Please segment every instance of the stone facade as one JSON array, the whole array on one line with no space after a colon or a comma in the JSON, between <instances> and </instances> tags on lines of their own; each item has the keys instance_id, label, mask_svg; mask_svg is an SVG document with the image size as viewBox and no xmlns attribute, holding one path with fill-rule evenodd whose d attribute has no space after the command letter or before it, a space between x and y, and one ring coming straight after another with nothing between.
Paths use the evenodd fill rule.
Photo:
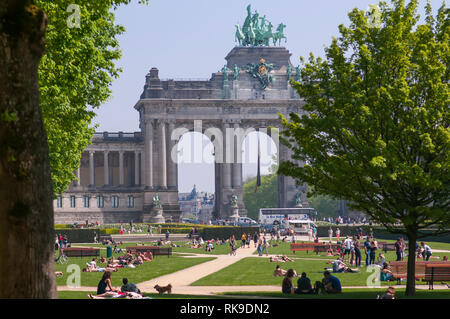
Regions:
<instances>
[{"instance_id":1,"label":"stone facade","mask_svg":"<svg viewBox=\"0 0 450 319\"><path fill-rule=\"evenodd\" d=\"M280 161L291 159L291 151L277 142L280 128L279 113L288 117L291 112L302 113L302 102L289 85L287 75L288 66L292 69L289 51L281 47L236 47L225 57L228 69L213 73L209 80L160 80L157 68L152 68L146 78L143 93L134 107L139 113L141 132L129 133L96 133L92 143L83 154L81 166L77 174L81 181L74 182L63 196L62 207L57 207L62 203L55 200L55 219L57 223L89 220L102 222L139 221L146 215L152 214L153 196L157 193L162 201L165 220L179 220L178 187L176 153L177 144L183 133L194 131L202 133L209 137L214 145L216 186L214 217L224 219L232 215L230 201L233 194L238 197L239 215L243 216L247 214L242 198L242 174L241 149L244 138L250 132L261 130L271 136L277 146ZM279 207L294 207L295 195L307 186L297 187L292 177L278 176ZM246 70L246 64L256 64L265 61L274 66L270 73L272 81L268 87L263 89L260 82ZM83 196L90 196L91 200L104 196L104 207L98 207L98 200L85 208ZM70 196L76 196L75 207L70 207ZM240 70L236 77L233 70L236 65ZM131 195L133 199L133 208L129 203Z\"/></svg>"}]
</instances>

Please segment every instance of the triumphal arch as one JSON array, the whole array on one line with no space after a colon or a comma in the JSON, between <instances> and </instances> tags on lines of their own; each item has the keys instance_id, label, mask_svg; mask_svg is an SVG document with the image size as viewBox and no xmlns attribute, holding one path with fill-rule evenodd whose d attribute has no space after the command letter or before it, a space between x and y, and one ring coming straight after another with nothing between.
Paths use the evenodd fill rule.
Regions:
<instances>
[{"instance_id":1,"label":"triumphal arch","mask_svg":"<svg viewBox=\"0 0 450 319\"><path fill-rule=\"evenodd\" d=\"M160 79L158 68L152 67L146 77L143 91L134 108L140 115L139 123L140 131L131 133L96 133L92 141L83 154L80 167L76 173L77 178L63 195L55 201L55 222L60 223L89 220L109 223L135 221L148 221L154 212L154 197L158 195L165 220L179 221L180 213L178 201L177 143L185 132L197 131L209 137L214 146L215 170L215 201L214 218L226 219L233 214L232 206L238 207L240 217L247 215L242 196L242 142L246 135L253 131L266 132L276 144L279 161L291 160L291 151L279 142L278 135L282 129L279 114L289 117L290 112L301 113L303 102L289 84L289 79L299 79L299 68L294 67L290 61L291 53L279 44L285 38L283 31L285 24L280 24L277 29L263 17L251 12L249 5L246 19L243 26L236 25L236 40L239 44L226 55L224 65L207 80L188 80ZM293 207L306 200L305 185L296 185L294 179L278 175L278 207Z\"/></svg>"}]
</instances>

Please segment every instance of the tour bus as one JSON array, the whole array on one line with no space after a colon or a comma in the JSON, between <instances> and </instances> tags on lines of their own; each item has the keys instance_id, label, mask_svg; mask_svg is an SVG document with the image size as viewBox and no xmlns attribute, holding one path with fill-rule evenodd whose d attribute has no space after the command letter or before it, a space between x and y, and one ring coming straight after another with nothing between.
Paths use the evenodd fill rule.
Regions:
<instances>
[{"instance_id":1,"label":"tour bus","mask_svg":"<svg viewBox=\"0 0 450 319\"><path fill-rule=\"evenodd\" d=\"M288 227L294 231L294 233L299 234L308 234L308 230L312 228L313 227L317 227L314 223L314 222L308 219L306 220L286 220L287 227Z\"/></svg>"},{"instance_id":2,"label":"tour bus","mask_svg":"<svg viewBox=\"0 0 450 319\"><path fill-rule=\"evenodd\" d=\"M285 223L286 220L309 220L313 216L315 211L314 208L306 208L296 207L294 208L261 208L259 211L259 223L262 225L279 225Z\"/></svg>"}]
</instances>

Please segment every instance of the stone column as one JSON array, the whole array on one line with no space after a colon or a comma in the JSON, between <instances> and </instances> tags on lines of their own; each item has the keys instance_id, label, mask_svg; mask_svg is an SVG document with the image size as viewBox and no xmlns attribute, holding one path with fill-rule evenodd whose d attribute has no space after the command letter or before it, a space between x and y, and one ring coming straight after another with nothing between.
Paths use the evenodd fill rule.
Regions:
<instances>
[{"instance_id":1,"label":"stone column","mask_svg":"<svg viewBox=\"0 0 450 319\"><path fill-rule=\"evenodd\" d=\"M140 175L139 172L139 153L140 152L136 151L134 153L135 158L134 173L135 182L134 183L135 186L140 185L139 180Z\"/></svg>"},{"instance_id":2,"label":"stone column","mask_svg":"<svg viewBox=\"0 0 450 319\"><path fill-rule=\"evenodd\" d=\"M109 155L109 151L104 151L104 183L105 185L109 185L109 161L108 163Z\"/></svg>"},{"instance_id":3,"label":"stone column","mask_svg":"<svg viewBox=\"0 0 450 319\"><path fill-rule=\"evenodd\" d=\"M124 184L124 151L119 151L119 185L123 186Z\"/></svg>"},{"instance_id":4,"label":"stone column","mask_svg":"<svg viewBox=\"0 0 450 319\"><path fill-rule=\"evenodd\" d=\"M159 167L160 177L159 186L164 189L167 189L167 158L166 156L167 152L166 147L167 149L166 138L166 124L164 120L160 120L158 124L159 124L160 142L160 146L159 153L160 151Z\"/></svg>"},{"instance_id":5,"label":"stone column","mask_svg":"<svg viewBox=\"0 0 450 319\"><path fill-rule=\"evenodd\" d=\"M95 168L94 155L95 151L89 151L89 157L90 175L90 186L95 186Z\"/></svg>"},{"instance_id":6,"label":"stone column","mask_svg":"<svg viewBox=\"0 0 450 319\"><path fill-rule=\"evenodd\" d=\"M231 165L230 160L232 160L232 158L230 158L230 148L231 144L230 137L227 131L230 127L229 123L225 122L223 125L223 136L224 140L223 147L223 161L222 168L223 166L222 173L223 187L226 188L231 188L232 180Z\"/></svg>"},{"instance_id":7,"label":"stone column","mask_svg":"<svg viewBox=\"0 0 450 319\"><path fill-rule=\"evenodd\" d=\"M169 189L177 189L177 158L176 141L171 139L172 133L175 129L175 120L171 120L168 122L167 137L168 141L167 142L167 180L167 185Z\"/></svg>"},{"instance_id":8,"label":"stone column","mask_svg":"<svg viewBox=\"0 0 450 319\"><path fill-rule=\"evenodd\" d=\"M81 182L80 175L80 165L75 171L75 175L76 179L74 181L74 186L76 187L80 186Z\"/></svg>"},{"instance_id":9,"label":"stone column","mask_svg":"<svg viewBox=\"0 0 450 319\"><path fill-rule=\"evenodd\" d=\"M233 134L233 139L235 139L233 144L234 152L234 163L232 164L233 170L233 182L232 184L234 189L238 188L242 188L242 161L241 138L239 137L235 137ZM239 126L238 122L234 124L235 133L238 133Z\"/></svg>"},{"instance_id":10,"label":"stone column","mask_svg":"<svg viewBox=\"0 0 450 319\"><path fill-rule=\"evenodd\" d=\"M143 171L145 175L145 180L142 180L148 188L152 188L154 186L153 183L153 145L154 133L153 120L148 120L145 124L145 150L144 148L145 156L145 163Z\"/></svg>"}]
</instances>

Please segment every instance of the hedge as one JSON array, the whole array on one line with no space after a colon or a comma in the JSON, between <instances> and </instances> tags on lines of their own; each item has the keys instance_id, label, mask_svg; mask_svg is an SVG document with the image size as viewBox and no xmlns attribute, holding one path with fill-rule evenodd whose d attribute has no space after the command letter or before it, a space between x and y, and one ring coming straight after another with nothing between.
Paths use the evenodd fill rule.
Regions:
<instances>
[{"instance_id":1,"label":"hedge","mask_svg":"<svg viewBox=\"0 0 450 319\"><path fill-rule=\"evenodd\" d=\"M246 226L248 227L230 226L216 226L214 227L205 227L200 233L204 240L217 239L225 240L230 238L233 234L235 236L236 240L240 240L243 233L247 234L250 233L252 237L255 232L259 234L261 228L252 226L254 227Z\"/></svg>"},{"instance_id":2,"label":"hedge","mask_svg":"<svg viewBox=\"0 0 450 319\"><path fill-rule=\"evenodd\" d=\"M406 236L402 234L388 232L386 229L380 226L362 226L342 225L330 225L328 226L317 226L317 235L320 237L328 237L328 231L331 226L333 230L333 236L335 237L336 228L339 228L340 232L340 236L351 236L356 235L359 231L360 226L363 230L363 235L368 235L370 232L370 228L372 228L374 233L374 237L378 239L383 239L394 240L400 237L406 238ZM434 236L430 236L422 238L418 240L431 241L437 241L441 242L450 243L450 233ZM426 230L423 232L427 233L428 231L430 234L433 230Z\"/></svg>"},{"instance_id":3,"label":"hedge","mask_svg":"<svg viewBox=\"0 0 450 319\"><path fill-rule=\"evenodd\" d=\"M95 235L96 233L99 240L100 236L100 230L98 229L69 229L65 228L67 229L55 229L54 231L56 236L57 234L66 235L68 239L69 243L93 243Z\"/></svg>"}]
</instances>

